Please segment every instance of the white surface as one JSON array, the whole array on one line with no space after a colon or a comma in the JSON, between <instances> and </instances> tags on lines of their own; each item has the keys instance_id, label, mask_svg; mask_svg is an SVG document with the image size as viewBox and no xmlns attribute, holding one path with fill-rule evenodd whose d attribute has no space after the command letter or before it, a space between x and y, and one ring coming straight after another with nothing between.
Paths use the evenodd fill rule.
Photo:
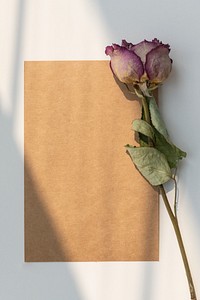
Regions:
<instances>
[{"instance_id":1,"label":"white surface","mask_svg":"<svg viewBox=\"0 0 200 300\"><path fill-rule=\"evenodd\" d=\"M189 299L188 287L181 259L170 221L161 201L160 244L160 262L106 263L42 263L24 264L23 259L23 60L30 60L103 59L107 59L104 54L105 46L114 42L120 43L122 38L135 42L156 37L172 46L171 56L174 61L173 71L170 78L164 85L160 93L161 108L173 140L188 153L188 157L181 165L179 181L179 218L197 292L200 298L200 193L199 182L200 178L199 123L200 99L199 93L200 43L200 23L199 18L200 4L199 0L170 0L166 1L154 0L125 0L121 1L111 0L1 0L0 18L1 22L0 33L0 174L0 280L0 300L118 300L169 300Z\"/></svg>"}]
</instances>

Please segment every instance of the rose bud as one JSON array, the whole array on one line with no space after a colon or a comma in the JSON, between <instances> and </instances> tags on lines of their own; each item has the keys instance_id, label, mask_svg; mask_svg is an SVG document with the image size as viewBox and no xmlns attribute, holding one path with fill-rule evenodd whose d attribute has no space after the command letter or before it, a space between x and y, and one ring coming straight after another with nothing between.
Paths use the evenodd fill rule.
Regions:
<instances>
[{"instance_id":1,"label":"rose bud","mask_svg":"<svg viewBox=\"0 0 200 300\"><path fill-rule=\"evenodd\" d=\"M156 39L150 41L145 40L135 45L134 45L123 40L121 46L114 44L111 46L107 46L105 51L106 55L109 55L111 59L110 65L113 72L117 78L121 81L125 83L131 83L136 84L143 83L147 81L151 84L158 84L163 82L168 76L171 71L172 65L172 61L169 56L170 48L168 44L164 44Z\"/></svg>"}]
</instances>

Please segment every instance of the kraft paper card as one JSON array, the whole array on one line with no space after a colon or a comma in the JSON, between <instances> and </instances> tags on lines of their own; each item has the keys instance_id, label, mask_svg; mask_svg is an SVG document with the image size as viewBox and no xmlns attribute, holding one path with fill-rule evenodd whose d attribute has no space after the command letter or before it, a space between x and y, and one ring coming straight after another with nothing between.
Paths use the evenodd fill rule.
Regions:
<instances>
[{"instance_id":1,"label":"kraft paper card","mask_svg":"<svg viewBox=\"0 0 200 300\"><path fill-rule=\"evenodd\" d=\"M134 133L131 129L132 120L140 117L141 109L139 102L127 93L125 86L119 86L115 81L109 67L109 61L71 61L31 62L27 61L25 65L25 262L77 261L151 261L158 260L158 193L142 177L135 168L124 147L127 143L134 144Z\"/></svg>"}]
</instances>

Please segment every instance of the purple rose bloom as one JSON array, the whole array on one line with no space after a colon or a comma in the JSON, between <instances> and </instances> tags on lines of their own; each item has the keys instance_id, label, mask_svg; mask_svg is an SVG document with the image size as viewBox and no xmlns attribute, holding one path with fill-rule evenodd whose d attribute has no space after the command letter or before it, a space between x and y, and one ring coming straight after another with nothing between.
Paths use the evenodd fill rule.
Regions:
<instances>
[{"instance_id":1,"label":"purple rose bloom","mask_svg":"<svg viewBox=\"0 0 200 300\"><path fill-rule=\"evenodd\" d=\"M126 42L126 40L122 40L121 46L114 44L111 46L107 46L105 51L106 55L109 55L111 59L110 65L113 72L119 80L125 83L132 83L136 84L139 83L143 83L147 81L151 84L158 84L163 82L168 76L171 71L172 65L172 61L169 56L170 48L168 44L164 44L157 39L153 39L152 41L145 40L135 45L131 43Z\"/></svg>"}]
</instances>

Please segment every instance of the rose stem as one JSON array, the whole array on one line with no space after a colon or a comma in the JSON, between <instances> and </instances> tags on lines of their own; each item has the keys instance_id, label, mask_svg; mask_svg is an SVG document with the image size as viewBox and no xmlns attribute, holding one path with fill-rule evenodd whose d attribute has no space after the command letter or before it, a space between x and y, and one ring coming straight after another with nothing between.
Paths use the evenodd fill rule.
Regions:
<instances>
[{"instance_id":1,"label":"rose stem","mask_svg":"<svg viewBox=\"0 0 200 300\"><path fill-rule=\"evenodd\" d=\"M170 205L164 188L163 185L160 185L159 188L166 208L171 221L174 228L179 247L184 265L188 282L191 298L193 300L197 300L196 296L195 289L191 273L186 253L182 238L181 233L178 222L177 216L173 214L172 210ZM142 103L144 111L144 117L147 123L148 122L151 126L151 122L149 110L149 109L146 97L142 98ZM149 146L153 146L150 143Z\"/></svg>"},{"instance_id":2,"label":"rose stem","mask_svg":"<svg viewBox=\"0 0 200 300\"><path fill-rule=\"evenodd\" d=\"M142 104L144 113L144 117L145 121L151 125L151 120L149 110L148 104L147 100L148 101L146 97L142 97L141 100L142 98ZM151 147L153 147L153 143L151 139L151 138L148 137L148 145Z\"/></svg>"},{"instance_id":3,"label":"rose stem","mask_svg":"<svg viewBox=\"0 0 200 300\"><path fill-rule=\"evenodd\" d=\"M142 97L142 104L144 111L144 115L145 121L150 124L151 124L150 113L149 114L149 109L147 101L148 100L144 97Z\"/></svg>"},{"instance_id":4,"label":"rose stem","mask_svg":"<svg viewBox=\"0 0 200 300\"><path fill-rule=\"evenodd\" d=\"M191 297L192 300L197 300L195 290L191 273L187 257L181 234L179 226L177 217L174 215L171 208L164 188L162 184L159 188L160 188L160 192L162 196L164 203L170 218L175 231L176 236L179 246L183 261L185 269L188 282L189 286L190 293Z\"/></svg>"}]
</instances>

